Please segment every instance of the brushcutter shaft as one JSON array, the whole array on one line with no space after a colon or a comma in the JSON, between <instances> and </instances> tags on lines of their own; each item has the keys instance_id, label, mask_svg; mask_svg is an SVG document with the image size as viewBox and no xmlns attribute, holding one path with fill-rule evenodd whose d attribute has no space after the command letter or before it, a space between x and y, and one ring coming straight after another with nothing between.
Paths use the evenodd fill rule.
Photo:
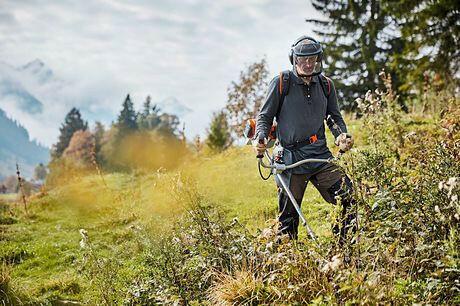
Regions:
<instances>
[{"instance_id":1,"label":"brushcutter shaft","mask_svg":"<svg viewBox=\"0 0 460 306\"><path fill-rule=\"evenodd\" d=\"M297 202L289 188L287 184L280 174L276 174L277 179L279 180L284 190L288 196L291 201L291 202L298 214L300 219L302 222L302 224L306 229L311 238L316 241L316 236L311 228L308 224L306 219L301 210Z\"/></svg>"}]
</instances>

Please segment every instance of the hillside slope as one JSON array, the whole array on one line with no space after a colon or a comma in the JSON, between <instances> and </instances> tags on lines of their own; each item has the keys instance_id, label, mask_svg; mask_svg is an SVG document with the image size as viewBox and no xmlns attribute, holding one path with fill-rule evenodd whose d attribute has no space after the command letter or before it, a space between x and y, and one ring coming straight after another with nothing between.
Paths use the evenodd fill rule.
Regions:
<instances>
[{"instance_id":1,"label":"hillside slope","mask_svg":"<svg viewBox=\"0 0 460 306\"><path fill-rule=\"evenodd\" d=\"M18 123L7 117L6 113L0 108L0 176L14 175L16 171L15 166L16 162L18 163L24 176L28 177L32 176L34 167L40 163L46 164L49 159L49 149L42 146L35 142L30 140L27 130Z\"/></svg>"},{"instance_id":2,"label":"hillside slope","mask_svg":"<svg viewBox=\"0 0 460 306\"><path fill-rule=\"evenodd\" d=\"M460 165L459 160L457 107L444 118L400 114L396 116L367 117L351 123L351 130L357 139L356 150L345 155L341 163L355 182L360 218L359 242L340 249L330 231L338 208L325 203L310 185L302 206L313 228L319 236L319 246L308 240L303 229L299 244L282 243L276 245L273 230L277 213L276 192L273 181L260 181L251 147L233 148L219 155L193 158L179 170L170 172L95 175L76 177L70 182L29 199L29 216L24 215L21 206L5 208L1 218L0 257L6 264L2 268L4 290L9 302L49 303L65 300L94 304L246 304L322 304L355 303L368 304L385 303L410 304L422 302L454 304L460 302L458 239L460 206L458 202ZM394 129L398 127L403 143L398 143ZM344 262L346 256L351 256L351 263ZM379 143L371 141L379 136Z\"/></svg>"}]
</instances>

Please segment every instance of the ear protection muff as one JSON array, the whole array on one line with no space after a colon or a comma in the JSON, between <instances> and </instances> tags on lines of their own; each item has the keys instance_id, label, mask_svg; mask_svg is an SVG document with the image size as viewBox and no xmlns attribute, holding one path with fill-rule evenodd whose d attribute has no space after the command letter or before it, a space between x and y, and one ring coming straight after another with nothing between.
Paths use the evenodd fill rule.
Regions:
<instances>
[{"instance_id":1,"label":"ear protection muff","mask_svg":"<svg viewBox=\"0 0 460 306\"><path fill-rule=\"evenodd\" d=\"M319 44L319 42L315 39L309 36L308 36L305 35L300 37L293 43L289 52L289 60L292 65L293 65L294 48L302 41L305 40L309 40L313 42L314 43ZM317 56L319 56L318 61L321 61L322 59L322 53L321 53Z\"/></svg>"}]
</instances>

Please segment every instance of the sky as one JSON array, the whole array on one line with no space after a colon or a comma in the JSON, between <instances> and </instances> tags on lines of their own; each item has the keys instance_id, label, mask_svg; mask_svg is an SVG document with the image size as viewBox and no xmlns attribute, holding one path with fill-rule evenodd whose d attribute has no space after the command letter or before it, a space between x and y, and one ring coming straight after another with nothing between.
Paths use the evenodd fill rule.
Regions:
<instances>
[{"instance_id":1,"label":"sky","mask_svg":"<svg viewBox=\"0 0 460 306\"><path fill-rule=\"evenodd\" d=\"M0 61L18 67L38 58L50 69L57 80L54 85L34 89L34 93L45 106L43 115L28 114L15 108L11 102L1 105L9 114L28 128L31 137L48 146L56 142L59 127L67 111L73 106L80 108L85 118L92 124L96 119L108 124L116 118L126 93L130 93L137 109L141 108L146 96L151 94L153 101L160 101L173 96L192 111L180 118L185 124L185 130L188 138L198 134L204 136L213 112L223 108L226 102L228 87L248 65L265 57L273 76L290 67L287 55L291 44L300 35L313 35L312 25L305 23L306 18L319 17L308 0L235 0L229 1L188 0L178 1L64 0L49 1L27 0L0 0Z\"/></svg>"}]
</instances>

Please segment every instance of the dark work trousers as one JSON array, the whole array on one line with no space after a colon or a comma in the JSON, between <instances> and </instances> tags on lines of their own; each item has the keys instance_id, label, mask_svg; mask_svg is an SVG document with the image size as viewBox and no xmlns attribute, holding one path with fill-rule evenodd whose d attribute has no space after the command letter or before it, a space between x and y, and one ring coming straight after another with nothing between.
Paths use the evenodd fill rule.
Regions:
<instances>
[{"instance_id":1,"label":"dark work trousers","mask_svg":"<svg viewBox=\"0 0 460 306\"><path fill-rule=\"evenodd\" d=\"M354 202L352 195L352 185L351 181L341 169L336 164L327 164L312 174L290 174L290 189L299 206L300 206L309 180L315 186L325 200L334 205L338 202L342 204L342 212L340 220L333 226L333 230L334 234L339 235L339 242L342 246L347 238L347 234L350 228L356 230L356 218L353 210ZM281 187L278 181L279 217L279 235L288 234L291 239L297 239L298 235L299 216L288 196ZM289 177L287 175L282 178Z\"/></svg>"}]
</instances>

